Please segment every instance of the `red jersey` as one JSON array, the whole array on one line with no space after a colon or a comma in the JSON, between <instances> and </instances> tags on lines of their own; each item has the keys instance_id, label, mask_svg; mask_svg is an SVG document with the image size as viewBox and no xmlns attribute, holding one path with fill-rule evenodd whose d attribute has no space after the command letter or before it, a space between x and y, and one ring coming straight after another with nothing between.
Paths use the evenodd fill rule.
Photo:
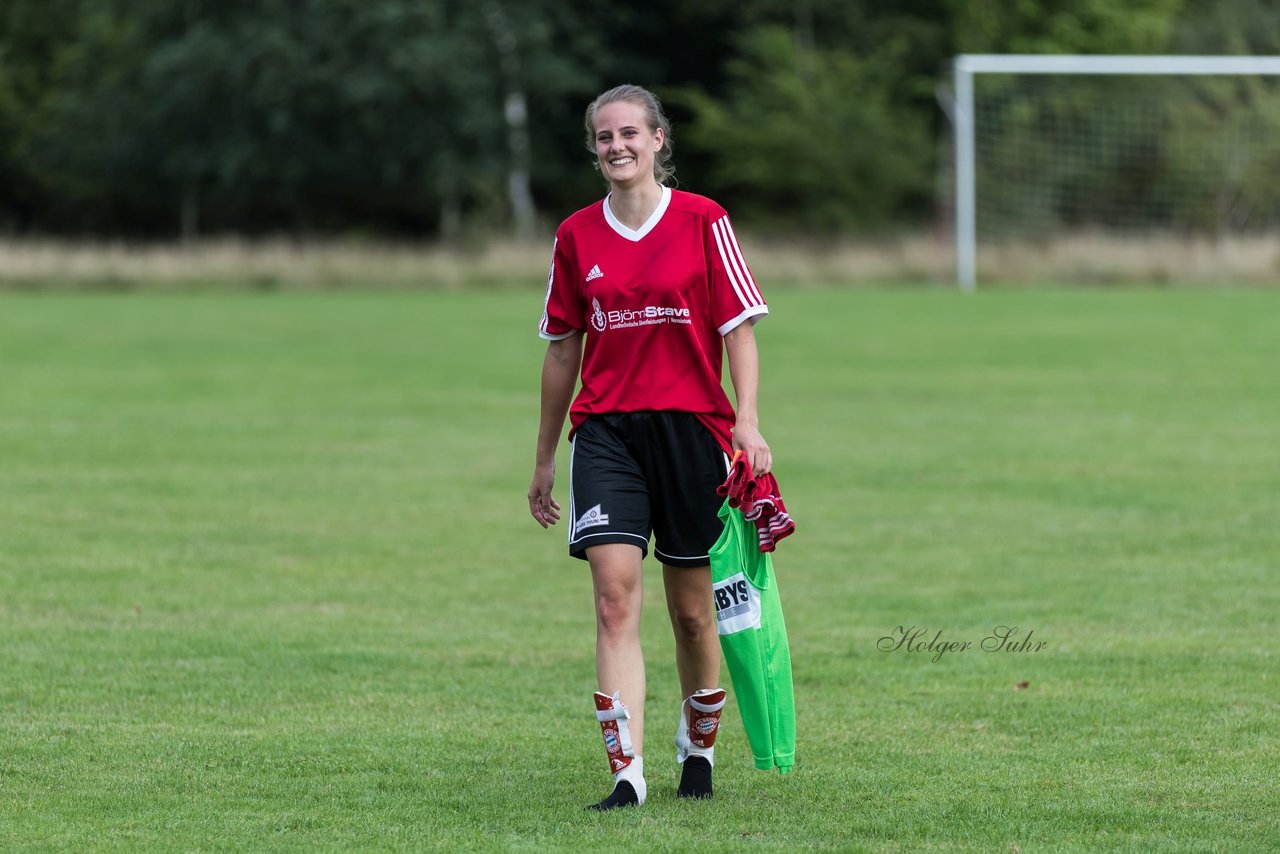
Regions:
<instances>
[{"instance_id":1,"label":"red jersey","mask_svg":"<svg viewBox=\"0 0 1280 854\"><path fill-rule=\"evenodd\" d=\"M547 340L559 340L579 331L586 333L579 392L570 409L571 435L589 414L651 410L695 413L728 451L735 414L722 386L722 336L744 321L755 322L769 310L743 258L725 210L706 197L664 187L658 207L640 229L630 229L615 218L606 199L572 214L557 230L545 304L538 334Z\"/></svg>"}]
</instances>

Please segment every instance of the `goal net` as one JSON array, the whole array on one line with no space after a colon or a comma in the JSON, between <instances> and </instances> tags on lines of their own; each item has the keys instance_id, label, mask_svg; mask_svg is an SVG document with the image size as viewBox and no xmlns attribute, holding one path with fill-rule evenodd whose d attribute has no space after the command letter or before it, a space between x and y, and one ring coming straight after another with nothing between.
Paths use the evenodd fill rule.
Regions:
<instances>
[{"instance_id":1,"label":"goal net","mask_svg":"<svg viewBox=\"0 0 1280 854\"><path fill-rule=\"evenodd\" d=\"M1280 281L1280 59L1197 57L986 57L959 57L956 67L954 205L958 278L969 287L976 279L1083 281Z\"/></svg>"}]
</instances>

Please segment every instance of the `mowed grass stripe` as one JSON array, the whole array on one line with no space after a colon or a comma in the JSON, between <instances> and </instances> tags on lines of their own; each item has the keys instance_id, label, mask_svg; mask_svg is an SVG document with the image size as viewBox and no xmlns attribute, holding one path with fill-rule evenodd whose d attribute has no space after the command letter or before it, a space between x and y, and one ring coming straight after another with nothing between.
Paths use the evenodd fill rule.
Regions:
<instances>
[{"instance_id":1,"label":"mowed grass stripe","mask_svg":"<svg viewBox=\"0 0 1280 854\"><path fill-rule=\"evenodd\" d=\"M609 785L591 708L593 623L586 567L564 556L564 531L542 532L526 512L542 347L534 331L542 296L532 290L405 294L0 297L0 847L121 849L482 849L750 847L1259 850L1280 846L1272 805L1280 762L1275 725L1280 483L1278 292L1157 290L992 292L772 290L773 316L758 327L763 360L762 423L800 531L776 555L795 657L801 764L787 778L753 771L733 705L721 740L715 805L677 803L670 737L679 700L659 578L650 562L644 628L649 677L650 804L634 815L583 814ZM1004 624L1047 644L1040 652L881 652L876 642L901 626L976 644Z\"/></svg>"}]
</instances>

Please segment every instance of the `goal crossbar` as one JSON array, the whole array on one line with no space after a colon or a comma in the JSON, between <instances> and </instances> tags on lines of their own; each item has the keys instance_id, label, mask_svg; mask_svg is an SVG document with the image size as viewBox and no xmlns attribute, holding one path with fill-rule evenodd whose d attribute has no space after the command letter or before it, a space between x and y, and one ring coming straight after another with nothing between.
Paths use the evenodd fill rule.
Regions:
<instances>
[{"instance_id":1,"label":"goal crossbar","mask_svg":"<svg viewBox=\"0 0 1280 854\"><path fill-rule=\"evenodd\" d=\"M955 98L952 114L955 137L955 169L956 191L955 228L957 280L962 290L972 291L976 284L976 238L975 133L973 76L979 74L1161 75L1247 75L1280 76L1280 56L1114 55L962 54L955 57L953 63Z\"/></svg>"},{"instance_id":2,"label":"goal crossbar","mask_svg":"<svg viewBox=\"0 0 1280 854\"><path fill-rule=\"evenodd\" d=\"M954 59L956 73L1082 74L1137 75L1280 75L1280 56L1113 55L964 54Z\"/></svg>"}]
</instances>

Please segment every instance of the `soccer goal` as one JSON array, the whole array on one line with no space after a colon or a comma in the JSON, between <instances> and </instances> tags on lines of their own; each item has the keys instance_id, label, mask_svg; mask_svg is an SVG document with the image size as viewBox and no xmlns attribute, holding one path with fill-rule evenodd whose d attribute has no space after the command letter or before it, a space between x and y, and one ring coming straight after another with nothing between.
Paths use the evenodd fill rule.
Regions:
<instances>
[{"instance_id":1,"label":"soccer goal","mask_svg":"<svg viewBox=\"0 0 1280 854\"><path fill-rule=\"evenodd\" d=\"M1280 280L1280 57L1206 56L962 55L954 59L954 97L948 106L954 132L953 222L957 281L965 291L974 288L979 277L1104 281L1127 279Z\"/></svg>"}]
</instances>

